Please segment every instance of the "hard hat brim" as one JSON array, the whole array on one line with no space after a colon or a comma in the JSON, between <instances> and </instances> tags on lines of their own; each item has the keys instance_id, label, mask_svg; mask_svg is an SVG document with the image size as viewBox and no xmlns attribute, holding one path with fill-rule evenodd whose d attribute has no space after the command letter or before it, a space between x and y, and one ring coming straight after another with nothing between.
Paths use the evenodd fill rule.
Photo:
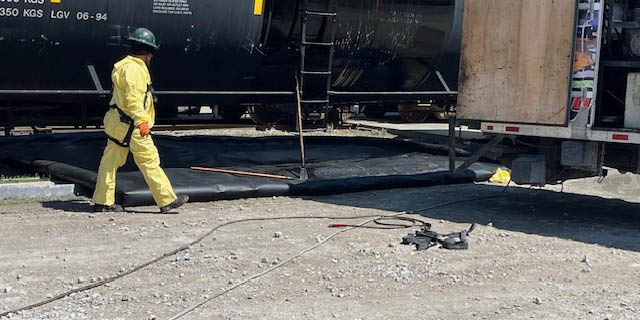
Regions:
<instances>
[{"instance_id":1,"label":"hard hat brim","mask_svg":"<svg viewBox=\"0 0 640 320\"><path fill-rule=\"evenodd\" d=\"M159 50L159 46L155 44L150 43L142 40L130 37L130 38L127 39L128 41L138 43L136 44L141 44L148 47L154 51L155 51Z\"/></svg>"}]
</instances>

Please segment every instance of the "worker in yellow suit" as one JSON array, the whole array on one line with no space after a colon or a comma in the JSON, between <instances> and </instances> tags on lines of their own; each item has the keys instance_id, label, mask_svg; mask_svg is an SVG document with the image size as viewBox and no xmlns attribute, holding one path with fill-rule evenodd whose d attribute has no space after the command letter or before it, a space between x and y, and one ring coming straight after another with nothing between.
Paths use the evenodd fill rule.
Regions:
<instances>
[{"instance_id":1,"label":"worker in yellow suit","mask_svg":"<svg viewBox=\"0 0 640 320\"><path fill-rule=\"evenodd\" d=\"M112 73L113 91L109 109L104 118L104 126L108 139L100 164L93 198L94 204L94 212L119 212L124 211L122 206L115 204L115 189L117 169L125 164L130 150L133 155L134 161L142 173L156 203L160 208L160 213L166 213L185 204L189 199L188 195L177 197L165 173L160 166L159 155L151 136L151 132L155 119L154 99L150 74L148 68L154 53L158 48L155 37L149 29L139 28L134 31L129 39L131 47L131 54L115 64Z\"/></svg>"}]
</instances>

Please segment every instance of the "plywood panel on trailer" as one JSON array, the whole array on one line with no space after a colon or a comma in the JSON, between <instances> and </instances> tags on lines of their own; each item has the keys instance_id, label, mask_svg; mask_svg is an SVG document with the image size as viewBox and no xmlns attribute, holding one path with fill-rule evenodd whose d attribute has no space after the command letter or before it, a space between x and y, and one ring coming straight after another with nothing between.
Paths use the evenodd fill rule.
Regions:
<instances>
[{"instance_id":1,"label":"plywood panel on trailer","mask_svg":"<svg viewBox=\"0 0 640 320\"><path fill-rule=\"evenodd\" d=\"M458 115L460 119L563 125L567 123L569 84L574 35L576 0L465 0L458 105Z\"/></svg>"}]
</instances>

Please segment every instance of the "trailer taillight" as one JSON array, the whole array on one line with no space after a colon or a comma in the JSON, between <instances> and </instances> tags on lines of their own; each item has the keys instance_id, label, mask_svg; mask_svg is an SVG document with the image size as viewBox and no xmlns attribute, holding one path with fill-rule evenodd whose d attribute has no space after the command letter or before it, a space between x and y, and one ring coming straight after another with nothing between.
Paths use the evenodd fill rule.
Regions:
<instances>
[{"instance_id":1,"label":"trailer taillight","mask_svg":"<svg viewBox=\"0 0 640 320\"><path fill-rule=\"evenodd\" d=\"M520 132L520 128L515 126L507 126L506 128L505 126L505 131L510 132Z\"/></svg>"},{"instance_id":2,"label":"trailer taillight","mask_svg":"<svg viewBox=\"0 0 640 320\"><path fill-rule=\"evenodd\" d=\"M629 135L627 134L613 134L612 137L613 140L628 141L629 139Z\"/></svg>"}]
</instances>

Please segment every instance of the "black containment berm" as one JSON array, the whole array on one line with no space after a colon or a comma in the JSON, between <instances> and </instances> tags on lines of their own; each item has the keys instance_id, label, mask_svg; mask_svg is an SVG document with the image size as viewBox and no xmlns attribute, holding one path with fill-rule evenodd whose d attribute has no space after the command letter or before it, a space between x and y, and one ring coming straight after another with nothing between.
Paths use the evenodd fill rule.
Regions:
<instances>
[{"instance_id":1,"label":"black containment berm","mask_svg":"<svg viewBox=\"0 0 640 320\"><path fill-rule=\"evenodd\" d=\"M495 165L479 164L452 177L446 171L448 163L446 157L432 154L433 150L408 142L379 138L339 137L307 137L307 167L310 179L302 182L296 178L300 170L298 145L296 137L276 137L252 138L195 136L183 137L155 136L162 163L177 193L189 195L193 201L209 201L253 197L276 196L302 196L323 195L395 188L422 187L487 180L495 170ZM59 179L75 183L91 191L94 187L99 160L106 141L103 134L58 134L45 136L12 137L0 139L3 152L0 156L0 161L35 169ZM130 157L126 165L118 171L116 191L118 202L127 206L150 205L154 203L147 185ZM292 179L276 179L197 171L189 168L193 166L228 169L286 176Z\"/></svg>"}]
</instances>

